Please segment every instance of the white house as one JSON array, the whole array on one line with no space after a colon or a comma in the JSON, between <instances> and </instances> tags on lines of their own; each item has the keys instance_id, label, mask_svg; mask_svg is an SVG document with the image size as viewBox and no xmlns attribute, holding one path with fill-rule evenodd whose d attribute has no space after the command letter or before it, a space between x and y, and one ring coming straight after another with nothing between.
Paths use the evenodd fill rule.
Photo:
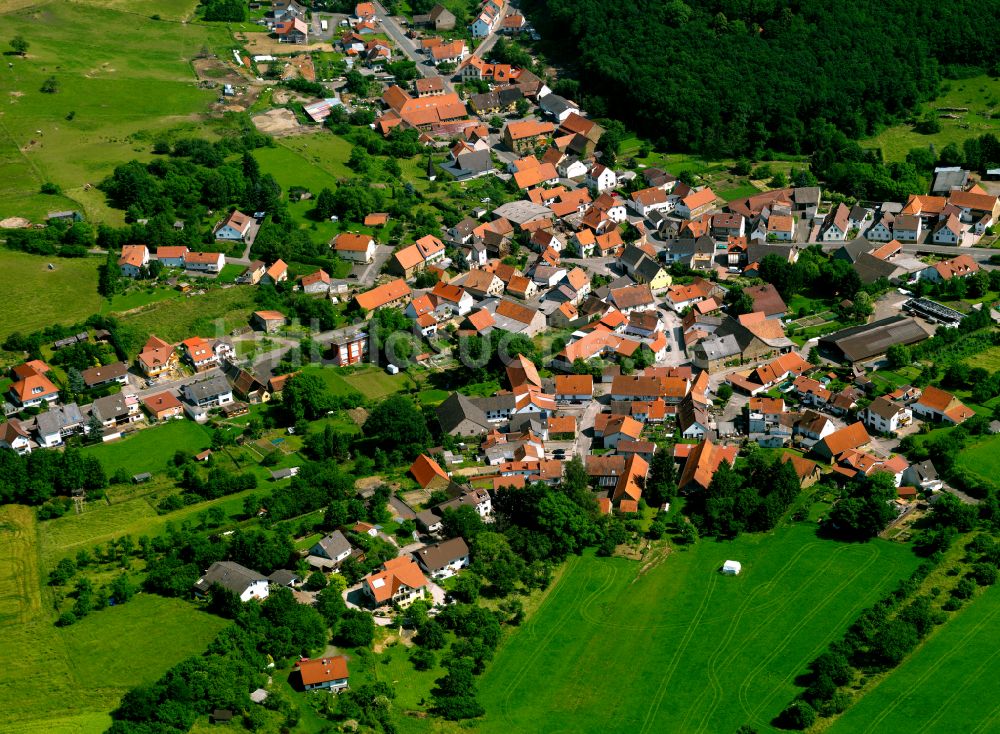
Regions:
<instances>
[{"instance_id":1,"label":"white house","mask_svg":"<svg viewBox=\"0 0 1000 734\"><path fill-rule=\"evenodd\" d=\"M211 407L224 405L234 401L232 389L225 377L218 376L206 380L186 385L183 388L184 397L190 404L201 407Z\"/></svg>"},{"instance_id":2,"label":"white house","mask_svg":"<svg viewBox=\"0 0 1000 734\"><path fill-rule=\"evenodd\" d=\"M960 244L962 240L962 226L958 218L953 213L946 218L940 221L934 228L931 239L935 244L956 245Z\"/></svg>"},{"instance_id":3,"label":"white house","mask_svg":"<svg viewBox=\"0 0 1000 734\"><path fill-rule=\"evenodd\" d=\"M918 240L923 230L923 221L921 217L914 215L900 215L895 218L893 228L894 238L902 242L906 241L910 242L914 242Z\"/></svg>"},{"instance_id":4,"label":"white house","mask_svg":"<svg viewBox=\"0 0 1000 734\"><path fill-rule=\"evenodd\" d=\"M468 567L470 562L470 551L465 541L460 536L451 539L426 546L417 550L414 555L422 570L433 579L439 580L449 578L462 569Z\"/></svg>"},{"instance_id":5,"label":"white house","mask_svg":"<svg viewBox=\"0 0 1000 734\"><path fill-rule=\"evenodd\" d=\"M599 163L595 163L593 167L587 172L586 185L595 189L599 192L602 192L613 189L617 186L618 181L617 176L612 169Z\"/></svg>"},{"instance_id":6,"label":"white house","mask_svg":"<svg viewBox=\"0 0 1000 734\"><path fill-rule=\"evenodd\" d=\"M269 580L262 574L231 561L214 562L202 578L195 582L194 586L196 593L203 595L209 593L216 584L227 589L237 596L241 602L246 602L252 599L263 600L267 598L269 593Z\"/></svg>"},{"instance_id":7,"label":"white house","mask_svg":"<svg viewBox=\"0 0 1000 734\"><path fill-rule=\"evenodd\" d=\"M219 240L246 242L251 240L254 230L254 226L255 221L252 217L237 210L234 210L215 231L215 238Z\"/></svg>"},{"instance_id":8,"label":"white house","mask_svg":"<svg viewBox=\"0 0 1000 734\"><path fill-rule=\"evenodd\" d=\"M339 257L353 262L368 263L373 260L376 247L374 239L368 235L349 233L340 233L331 243L331 247Z\"/></svg>"},{"instance_id":9,"label":"white house","mask_svg":"<svg viewBox=\"0 0 1000 734\"><path fill-rule=\"evenodd\" d=\"M673 208L671 204L668 200L668 195L661 189L653 187L633 192L628 203L635 213L644 218L654 211L669 211Z\"/></svg>"},{"instance_id":10,"label":"white house","mask_svg":"<svg viewBox=\"0 0 1000 734\"><path fill-rule=\"evenodd\" d=\"M912 411L907 407L896 403L883 396L875 399L863 412L862 419L866 426L878 433L894 433L900 428L909 424L912 419Z\"/></svg>"},{"instance_id":11,"label":"white house","mask_svg":"<svg viewBox=\"0 0 1000 734\"><path fill-rule=\"evenodd\" d=\"M566 157L557 164L556 168L559 175L565 178L575 179L586 176L588 172L587 166L579 158L573 157Z\"/></svg>"},{"instance_id":12,"label":"white house","mask_svg":"<svg viewBox=\"0 0 1000 734\"><path fill-rule=\"evenodd\" d=\"M309 550L309 554L330 560L334 563L338 564L347 559L350 555L352 551L350 543L339 529L328 534L315 543Z\"/></svg>"},{"instance_id":13,"label":"white house","mask_svg":"<svg viewBox=\"0 0 1000 734\"><path fill-rule=\"evenodd\" d=\"M218 252L187 252L184 256L184 267L188 270L212 273L219 273L225 265L225 257L224 253Z\"/></svg>"}]
</instances>

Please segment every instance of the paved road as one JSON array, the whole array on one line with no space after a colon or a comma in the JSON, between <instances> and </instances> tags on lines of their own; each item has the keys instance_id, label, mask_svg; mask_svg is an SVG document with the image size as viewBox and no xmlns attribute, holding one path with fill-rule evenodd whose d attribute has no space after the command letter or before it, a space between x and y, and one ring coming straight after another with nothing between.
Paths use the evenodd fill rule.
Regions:
<instances>
[{"instance_id":1,"label":"paved road","mask_svg":"<svg viewBox=\"0 0 1000 734\"><path fill-rule=\"evenodd\" d=\"M418 73L425 78L438 76L442 78L446 92L453 92L454 90L448 78L440 75L435 67L428 62L428 57L420 51L416 43L405 35L405 31L394 17L392 17L381 3L376 1L374 4L383 30L401 52L409 59L415 62Z\"/></svg>"},{"instance_id":2,"label":"paved road","mask_svg":"<svg viewBox=\"0 0 1000 734\"><path fill-rule=\"evenodd\" d=\"M137 394L140 399L166 391L178 392L186 385L201 381L216 376L223 374L221 369L217 368L212 369L190 376L175 380L158 382L150 387L137 390ZM136 386L145 384L145 379L130 374L130 384Z\"/></svg>"}]
</instances>

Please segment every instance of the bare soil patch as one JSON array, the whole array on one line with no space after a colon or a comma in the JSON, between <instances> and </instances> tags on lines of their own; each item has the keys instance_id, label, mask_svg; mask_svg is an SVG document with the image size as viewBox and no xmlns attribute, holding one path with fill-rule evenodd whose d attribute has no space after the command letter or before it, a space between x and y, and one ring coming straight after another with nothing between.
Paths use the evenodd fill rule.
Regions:
<instances>
[{"instance_id":1,"label":"bare soil patch","mask_svg":"<svg viewBox=\"0 0 1000 734\"><path fill-rule=\"evenodd\" d=\"M257 129L263 133L279 137L297 134L304 131L295 116L289 109L278 108L254 116L252 120Z\"/></svg>"},{"instance_id":2,"label":"bare soil patch","mask_svg":"<svg viewBox=\"0 0 1000 734\"><path fill-rule=\"evenodd\" d=\"M16 229L27 228L31 226L31 222L29 220L22 217L10 217L0 221L0 229Z\"/></svg>"}]
</instances>

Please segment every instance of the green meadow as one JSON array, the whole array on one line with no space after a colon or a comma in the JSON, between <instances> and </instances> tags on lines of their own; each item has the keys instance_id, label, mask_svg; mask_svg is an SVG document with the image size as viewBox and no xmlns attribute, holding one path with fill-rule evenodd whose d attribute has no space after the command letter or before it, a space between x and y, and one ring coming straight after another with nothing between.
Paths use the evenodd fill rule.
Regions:
<instances>
[{"instance_id":1,"label":"green meadow","mask_svg":"<svg viewBox=\"0 0 1000 734\"><path fill-rule=\"evenodd\" d=\"M26 216L38 221L49 209L82 208L92 217L109 213L99 192L83 191L86 184L95 185L117 165L133 158L148 159L152 134L176 127L198 128L216 92L198 88L190 60L204 48L217 49L228 45L225 27L175 22L188 16L194 5L190 0L141 1L106 0L98 3L52 2L28 6L5 3L0 25L22 34L31 44L26 57L4 56L5 67L0 75L0 98L4 102L0 118L0 167L6 173L0 181L0 217ZM37 193L41 184L48 181L61 185L66 196L47 196ZM39 91L48 77L55 77L58 89L53 95ZM164 20L150 19L157 12Z\"/></svg>"},{"instance_id":2,"label":"green meadow","mask_svg":"<svg viewBox=\"0 0 1000 734\"><path fill-rule=\"evenodd\" d=\"M495 732L732 732L744 724L770 732L770 722L800 690L793 684L797 675L870 604L916 567L918 560L907 546L876 541L863 545L847 545L818 539L808 525L797 525L766 535L747 536L723 544L704 539L690 549L675 551L660 564L644 573L636 562L587 556L573 558L539 610L506 642L481 680L480 691L487 715L477 730L489 734ZM743 562L743 573L736 577L721 576L718 568L729 558Z\"/></svg>"}]
</instances>

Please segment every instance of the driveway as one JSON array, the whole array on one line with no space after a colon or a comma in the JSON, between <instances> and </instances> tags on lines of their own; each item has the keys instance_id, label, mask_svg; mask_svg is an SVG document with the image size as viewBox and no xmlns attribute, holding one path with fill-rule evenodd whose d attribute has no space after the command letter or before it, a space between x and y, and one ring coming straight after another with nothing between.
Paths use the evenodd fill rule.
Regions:
<instances>
[{"instance_id":1,"label":"driveway","mask_svg":"<svg viewBox=\"0 0 1000 734\"><path fill-rule=\"evenodd\" d=\"M197 374L179 379L174 380L157 382L150 387L139 389L137 394L140 399L166 391L179 392L184 386L223 374L222 370L218 368L213 368Z\"/></svg>"},{"instance_id":2,"label":"driveway","mask_svg":"<svg viewBox=\"0 0 1000 734\"><path fill-rule=\"evenodd\" d=\"M361 285L369 285L373 284L384 265L393 254L394 248L390 245L378 245L372 262L366 265L357 264L352 267L352 275L356 276L357 283Z\"/></svg>"},{"instance_id":3,"label":"driveway","mask_svg":"<svg viewBox=\"0 0 1000 734\"><path fill-rule=\"evenodd\" d=\"M599 400L595 399L590 402L579 417L578 432L577 437L574 443L574 451L576 455L582 458L586 457L590 451L592 443L592 434L596 416L602 410L603 406ZM585 435L589 431L591 435Z\"/></svg>"},{"instance_id":4,"label":"driveway","mask_svg":"<svg viewBox=\"0 0 1000 734\"><path fill-rule=\"evenodd\" d=\"M434 66L428 63L427 56L420 52L414 40L407 37L405 31L394 17L392 17L381 3L376 1L374 3L382 29L395 44L397 48L410 60L415 62L418 73L424 77L441 76L446 92L453 92L454 90L448 78L440 75Z\"/></svg>"}]
</instances>

